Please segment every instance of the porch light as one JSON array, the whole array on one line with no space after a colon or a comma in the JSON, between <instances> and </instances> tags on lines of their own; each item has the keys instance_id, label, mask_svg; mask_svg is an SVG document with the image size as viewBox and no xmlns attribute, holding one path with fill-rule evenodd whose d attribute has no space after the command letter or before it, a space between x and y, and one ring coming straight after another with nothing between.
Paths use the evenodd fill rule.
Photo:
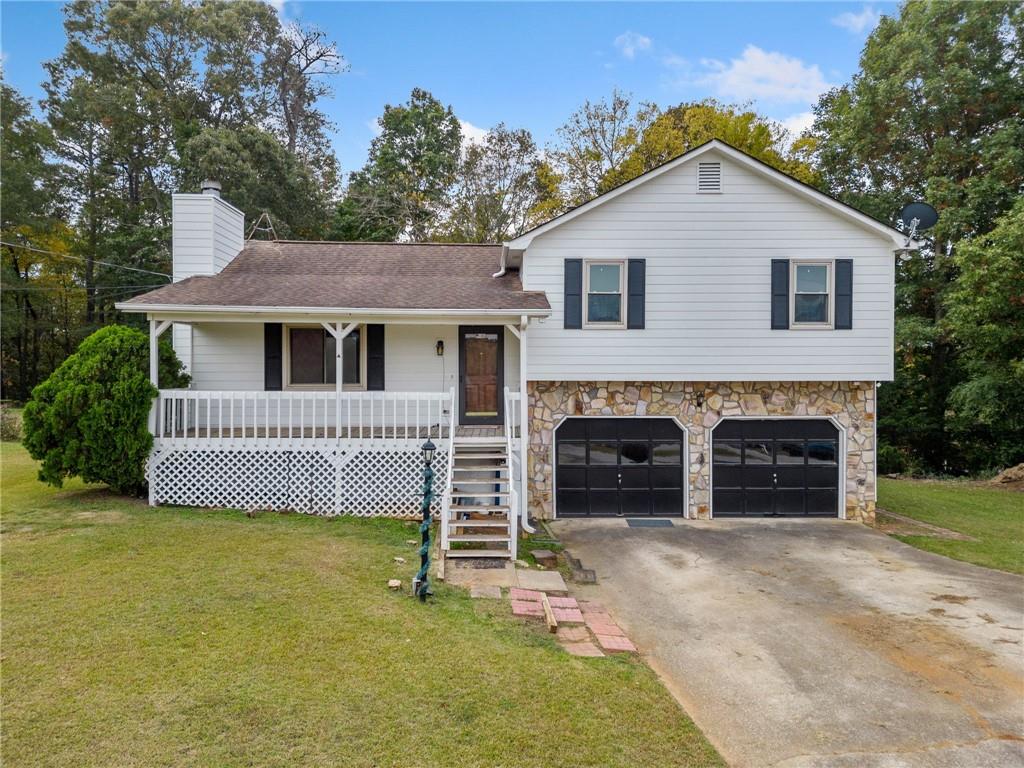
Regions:
<instances>
[{"instance_id":1,"label":"porch light","mask_svg":"<svg viewBox=\"0 0 1024 768\"><path fill-rule=\"evenodd\" d=\"M444 356L444 341L439 339L436 343L436 356Z\"/></svg>"},{"instance_id":2,"label":"porch light","mask_svg":"<svg viewBox=\"0 0 1024 768\"><path fill-rule=\"evenodd\" d=\"M436 451L436 447L430 439L428 438L427 442L422 445L421 448L425 466L430 466L433 460Z\"/></svg>"}]
</instances>

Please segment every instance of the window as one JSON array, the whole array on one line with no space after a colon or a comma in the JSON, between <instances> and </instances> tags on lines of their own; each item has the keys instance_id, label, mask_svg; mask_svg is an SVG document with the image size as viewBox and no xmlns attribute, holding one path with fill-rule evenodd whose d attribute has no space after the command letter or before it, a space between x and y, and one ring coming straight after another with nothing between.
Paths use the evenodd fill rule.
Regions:
<instances>
[{"instance_id":1,"label":"window","mask_svg":"<svg viewBox=\"0 0 1024 768\"><path fill-rule=\"evenodd\" d=\"M285 366L287 387L322 389L333 389L336 385L336 339L322 327L288 327L285 337ZM365 351L361 342L361 327L353 330L343 340L343 387L347 389L361 389L365 367Z\"/></svg>"},{"instance_id":2,"label":"window","mask_svg":"<svg viewBox=\"0 0 1024 768\"><path fill-rule=\"evenodd\" d=\"M624 261L614 262L586 262L586 308L585 325L599 327L624 327L623 295L624 291L623 284L625 273Z\"/></svg>"},{"instance_id":3,"label":"window","mask_svg":"<svg viewBox=\"0 0 1024 768\"><path fill-rule=\"evenodd\" d=\"M791 302L793 325L831 327L833 306L830 297L832 290L831 263L813 263L794 261L792 268L793 272L791 283L793 287Z\"/></svg>"}]
</instances>

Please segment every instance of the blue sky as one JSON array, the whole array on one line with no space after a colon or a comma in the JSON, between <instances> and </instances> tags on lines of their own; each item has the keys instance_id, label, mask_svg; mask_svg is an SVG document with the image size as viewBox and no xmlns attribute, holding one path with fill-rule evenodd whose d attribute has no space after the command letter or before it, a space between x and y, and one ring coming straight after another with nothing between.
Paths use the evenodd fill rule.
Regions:
<instances>
[{"instance_id":1,"label":"blue sky","mask_svg":"<svg viewBox=\"0 0 1024 768\"><path fill-rule=\"evenodd\" d=\"M529 129L541 146L554 139L555 129L586 99L604 98L616 87L663 106L711 96L727 102L752 102L760 112L797 128L805 123L816 96L831 85L847 82L855 70L865 40L881 13L895 14L896 3L436 3L352 3L273 0L283 19L318 25L335 39L351 70L333 80L335 96L321 105L337 126L333 141L345 172L361 167L374 132L374 123L385 104L405 101L413 87L424 87L453 108L470 135L500 122ZM60 2L0 2L0 47L6 79L27 96L39 98L45 74L41 63L58 55L64 43Z\"/></svg>"}]
</instances>

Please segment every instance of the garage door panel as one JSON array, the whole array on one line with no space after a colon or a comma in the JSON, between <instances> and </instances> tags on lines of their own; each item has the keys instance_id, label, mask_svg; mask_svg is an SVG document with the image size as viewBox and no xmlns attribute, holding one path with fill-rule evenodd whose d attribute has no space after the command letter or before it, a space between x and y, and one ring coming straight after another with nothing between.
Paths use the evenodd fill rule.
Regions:
<instances>
[{"instance_id":1,"label":"garage door panel","mask_svg":"<svg viewBox=\"0 0 1024 768\"><path fill-rule=\"evenodd\" d=\"M649 490L623 490L620 496L623 514L632 514L647 515L651 514L652 495Z\"/></svg>"},{"instance_id":2,"label":"garage door panel","mask_svg":"<svg viewBox=\"0 0 1024 768\"><path fill-rule=\"evenodd\" d=\"M557 512L558 516L591 516L668 514L681 515L685 511L685 432L674 420L663 418L569 418L556 432L556 460L555 475Z\"/></svg>"},{"instance_id":3,"label":"garage door panel","mask_svg":"<svg viewBox=\"0 0 1024 768\"><path fill-rule=\"evenodd\" d=\"M673 490L655 490L651 492L652 504L652 513L657 516L679 515L683 514L683 508L685 496L681 489Z\"/></svg>"},{"instance_id":4,"label":"garage door panel","mask_svg":"<svg viewBox=\"0 0 1024 768\"><path fill-rule=\"evenodd\" d=\"M826 419L725 419L716 427L712 437L713 511L714 516L759 515L834 515L838 514L839 464L839 433L834 424Z\"/></svg>"},{"instance_id":5,"label":"garage door panel","mask_svg":"<svg viewBox=\"0 0 1024 768\"><path fill-rule=\"evenodd\" d=\"M580 491L572 490L559 490L556 497L559 512L568 516L586 514L587 506L587 492L584 490Z\"/></svg>"},{"instance_id":6,"label":"garage door panel","mask_svg":"<svg viewBox=\"0 0 1024 768\"><path fill-rule=\"evenodd\" d=\"M837 514L837 497L835 489L823 490L811 489L807 491L807 500L808 514L833 516Z\"/></svg>"},{"instance_id":7,"label":"garage door panel","mask_svg":"<svg viewBox=\"0 0 1024 768\"><path fill-rule=\"evenodd\" d=\"M590 515L605 516L618 515L620 510L619 503L619 493L617 489L615 490L591 490L588 495Z\"/></svg>"},{"instance_id":8,"label":"garage door panel","mask_svg":"<svg viewBox=\"0 0 1024 768\"><path fill-rule=\"evenodd\" d=\"M619 484L619 473L617 467L599 468L592 467L587 469L588 483L588 488L611 489L617 489Z\"/></svg>"}]
</instances>

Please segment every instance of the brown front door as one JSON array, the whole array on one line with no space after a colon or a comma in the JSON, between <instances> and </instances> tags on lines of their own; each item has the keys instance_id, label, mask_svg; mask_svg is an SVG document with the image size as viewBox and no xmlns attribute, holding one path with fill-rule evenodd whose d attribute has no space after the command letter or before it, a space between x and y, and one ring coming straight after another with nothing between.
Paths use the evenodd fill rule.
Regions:
<instances>
[{"instance_id":1,"label":"brown front door","mask_svg":"<svg viewBox=\"0 0 1024 768\"><path fill-rule=\"evenodd\" d=\"M462 326L460 330L459 356L461 389L460 406L460 424L501 424L503 419L503 344L504 328L499 326Z\"/></svg>"}]
</instances>

